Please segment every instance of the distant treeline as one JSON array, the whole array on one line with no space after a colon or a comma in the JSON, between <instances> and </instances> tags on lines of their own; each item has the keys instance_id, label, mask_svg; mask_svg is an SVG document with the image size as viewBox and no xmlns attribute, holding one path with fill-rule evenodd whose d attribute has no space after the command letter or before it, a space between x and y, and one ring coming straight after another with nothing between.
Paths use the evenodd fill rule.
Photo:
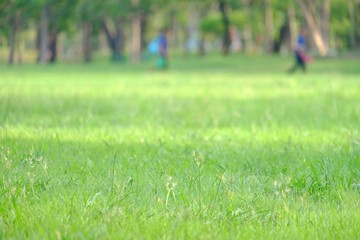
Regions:
<instances>
[{"instance_id":1,"label":"distant treeline","mask_svg":"<svg viewBox=\"0 0 360 240\"><path fill-rule=\"evenodd\" d=\"M310 47L317 55L326 56L344 50L350 50L360 47L360 1L354 0L180 0L0 0L0 51L6 53L9 64L20 63L29 58L40 63L54 62L61 58L73 58L77 60L92 61L94 54L110 53L112 61L122 61L127 58L136 63L142 60L148 44L161 28L167 28L170 47L181 50L186 53L193 52L204 55L211 51L220 51L225 55L233 52L260 53L275 53L292 51L300 27L307 27Z\"/></svg>"}]
</instances>

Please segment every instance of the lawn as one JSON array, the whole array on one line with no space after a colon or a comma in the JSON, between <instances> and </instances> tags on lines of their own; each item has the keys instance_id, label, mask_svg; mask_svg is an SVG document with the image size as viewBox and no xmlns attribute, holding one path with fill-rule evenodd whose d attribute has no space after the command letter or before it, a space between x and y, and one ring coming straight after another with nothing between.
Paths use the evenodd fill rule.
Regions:
<instances>
[{"instance_id":1,"label":"lawn","mask_svg":"<svg viewBox=\"0 0 360 240\"><path fill-rule=\"evenodd\" d=\"M360 239L360 59L337 59L317 60L309 66L308 73L285 74L292 63L290 58L231 56L226 58L215 56L204 57L175 57L168 72L158 72L151 70L152 61L136 65L127 64L113 64L101 61L91 64L64 63L42 66L29 64L11 67L1 64L0 70L0 239Z\"/></svg>"}]
</instances>

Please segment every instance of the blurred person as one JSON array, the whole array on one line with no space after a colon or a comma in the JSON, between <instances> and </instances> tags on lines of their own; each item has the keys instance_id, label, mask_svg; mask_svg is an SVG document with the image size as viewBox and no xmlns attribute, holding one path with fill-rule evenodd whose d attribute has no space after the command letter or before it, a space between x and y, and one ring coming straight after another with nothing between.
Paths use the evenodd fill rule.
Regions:
<instances>
[{"instance_id":1,"label":"blurred person","mask_svg":"<svg viewBox=\"0 0 360 240\"><path fill-rule=\"evenodd\" d=\"M305 53L307 46L307 42L306 37L307 33L305 28L302 28L299 35L297 39L296 45L294 51L295 62L294 66L289 69L288 72L290 73L294 73L297 69L299 67L301 68L303 72L306 72L306 66L307 62L311 61L311 57Z\"/></svg>"},{"instance_id":2,"label":"blurred person","mask_svg":"<svg viewBox=\"0 0 360 240\"><path fill-rule=\"evenodd\" d=\"M167 31L166 29L162 29L159 33L160 34L149 43L148 48L149 53L158 56L156 63L156 69L166 69L168 66L168 46L167 35Z\"/></svg>"},{"instance_id":3,"label":"blurred person","mask_svg":"<svg viewBox=\"0 0 360 240\"><path fill-rule=\"evenodd\" d=\"M157 39L158 43L158 53L159 57L157 61L157 68L160 69L166 69L168 66L168 48L167 33L167 29L162 29Z\"/></svg>"}]
</instances>

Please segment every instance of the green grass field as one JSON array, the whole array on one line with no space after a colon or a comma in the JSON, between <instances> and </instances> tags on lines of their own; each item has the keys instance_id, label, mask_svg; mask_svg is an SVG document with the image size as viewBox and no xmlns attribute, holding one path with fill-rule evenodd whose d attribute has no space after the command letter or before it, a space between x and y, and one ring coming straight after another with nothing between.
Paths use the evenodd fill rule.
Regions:
<instances>
[{"instance_id":1,"label":"green grass field","mask_svg":"<svg viewBox=\"0 0 360 240\"><path fill-rule=\"evenodd\" d=\"M10 67L3 64L0 69L0 239L360 239L360 132L360 59L317 60L310 66L307 74L297 73L291 76L284 72L293 63L291 58L231 56L227 58L212 56L204 59L193 57L173 59L171 68L166 72L150 71L151 62L136 65L99 62L91 65L65 63L47 66L27 65Z\"/></svg>"}]
</instances>

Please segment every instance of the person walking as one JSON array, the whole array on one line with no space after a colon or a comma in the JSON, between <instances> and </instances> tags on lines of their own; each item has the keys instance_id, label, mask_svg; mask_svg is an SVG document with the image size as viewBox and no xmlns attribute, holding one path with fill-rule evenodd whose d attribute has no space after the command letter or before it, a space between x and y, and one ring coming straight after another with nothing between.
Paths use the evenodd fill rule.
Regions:
<instances>
[{"instance_id":1,"label":"person walking","mask_svg":"<svg viewBox=\"0 0 360 240\"><path fill-rule=\"evenodd\" d=\"M297 39L296 45L294 51L295 63L288 71L289 73L293 73L300 67L304 73L307 69L306 67L307 61L308 63L311 59L310 56L309 56L305 53L307 45L306 36L306 32L305 28L302 28L299 35Z\"/></svg>"},{"instance_id":2,"label":"person walking","mask_svg":"<svg viewBox=\"0 0 360 240\"><path fill-rule=\"evenodd\" d=\"M159 57L157 60L157 68L160 69L164 69L168 68L168 46L167 35L167 31L168 30L164 29L162 30L161 30L157 40L158 42L158 51Z\"/></svg>"}]
</instances>

